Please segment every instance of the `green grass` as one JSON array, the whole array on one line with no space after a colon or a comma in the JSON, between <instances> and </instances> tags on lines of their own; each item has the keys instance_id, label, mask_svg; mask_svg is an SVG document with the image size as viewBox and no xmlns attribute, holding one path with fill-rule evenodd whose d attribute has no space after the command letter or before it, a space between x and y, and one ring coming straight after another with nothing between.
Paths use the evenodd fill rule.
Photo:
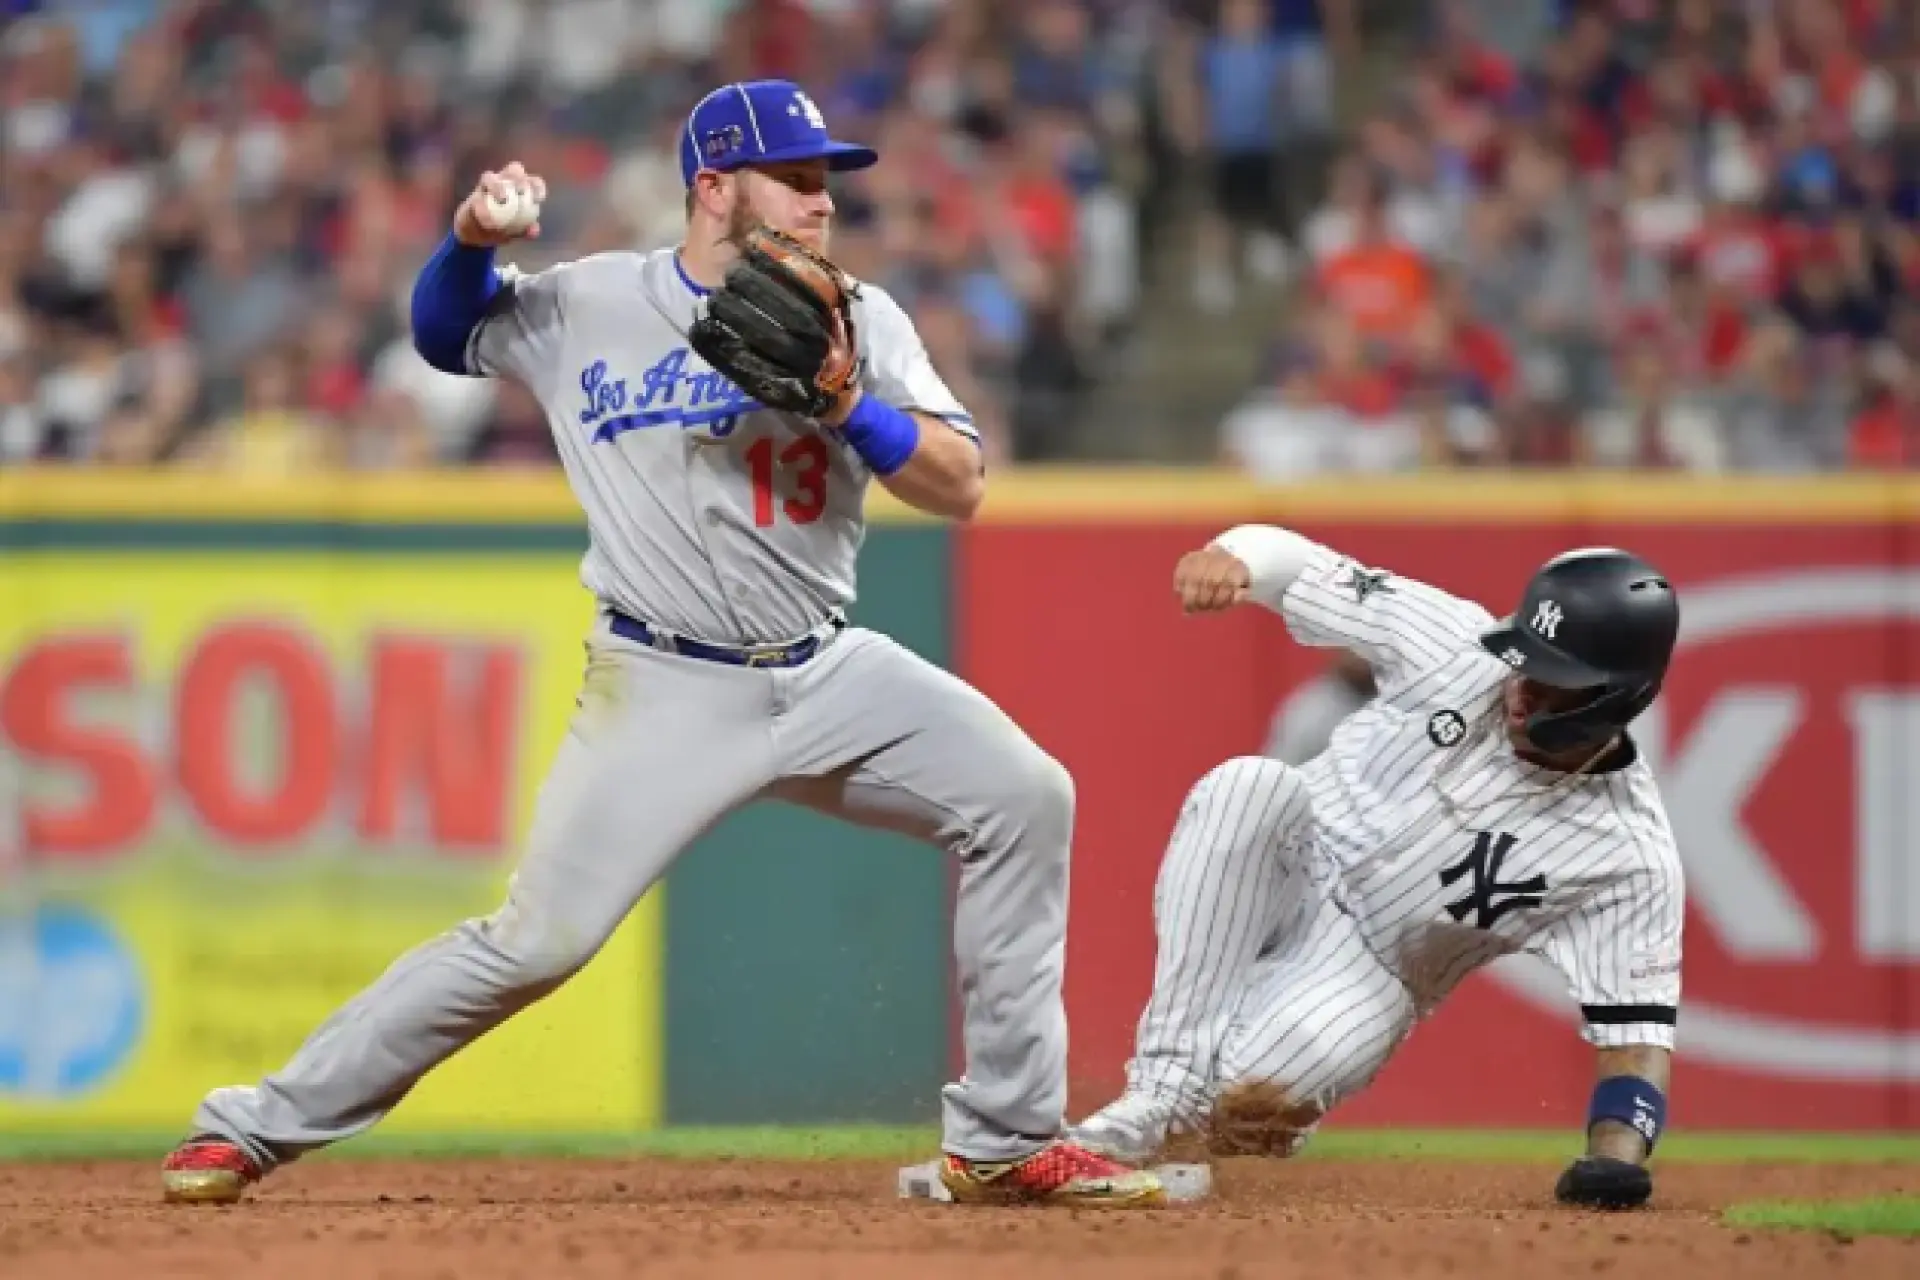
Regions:
<instances>
[{"instance_id":1,"label":"green grass","mask_svg":"<svg viewBox=\"0 0 1920 1280\"><path fill-rule=\"evenodd\" d=\"M823 1128L670 1128L640 1135L541 1135L485 1134L426 1136L376 1131L321 1153L316 1158L435 1158L496 1155L718 1159L929 1159L938 1149L938 1132L930 1127L842 1126ZM1579 1137L1571 1131L1328 1130L1316 1136L1303 1158L1335 1160L1433 1159L1542 1163L1563 1163L1579 1153ZM1659 1162L1920 1162L1920 1134L1901 1135L1679 1133L1662 1142ZM178 1134L125 1132L0 1134L0 1160L157 1158L177 1139Z\"/></svg>"},{"instance_id":2,"label":"green grass","mask_svg":"<svg viewBox=\"0 0 1920 1280\"><path fill-rule=\"evenodd\" d=\"M1817 1202L1758 1202L1734 1206L1724 1215L1729 1225L1824 1230L1849 1236L1870 1235L1920 1235L1920 1197L1883 1197L1853 1201Z\"/></svg>"}]
</instances>

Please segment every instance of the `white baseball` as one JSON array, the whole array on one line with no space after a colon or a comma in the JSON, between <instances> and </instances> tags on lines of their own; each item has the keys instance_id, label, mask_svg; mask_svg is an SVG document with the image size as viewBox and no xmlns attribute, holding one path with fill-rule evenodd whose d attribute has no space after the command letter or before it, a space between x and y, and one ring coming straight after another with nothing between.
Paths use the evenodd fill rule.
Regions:
<instances>
[{"instance_id":1,"label":"white baseball","mask_svg":"<svg viewBox=\"0 0 1920 1280\"><path fill-rule=\"evenodd\" d=\"M479 221L489 230L504 234L517 234L523 232L538 220L541 205L522 184L508 185L504 194L486 193L478 212Z\"/></svg>"}]
</instances>

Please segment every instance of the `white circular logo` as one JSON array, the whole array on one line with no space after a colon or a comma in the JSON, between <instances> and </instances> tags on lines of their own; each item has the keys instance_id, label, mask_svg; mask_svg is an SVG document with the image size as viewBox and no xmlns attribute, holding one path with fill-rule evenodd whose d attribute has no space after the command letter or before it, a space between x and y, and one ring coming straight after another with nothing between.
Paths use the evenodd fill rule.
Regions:
<instances>
[{"instance_id":1,"label":"white circular logo","mask_svg":"<svg viewBox=\"0 0 1920 1280\"><path fill-rule=\"evenodd\" d=\"M1434 745L1444 748L1458 744L1466 735L1466 724L1462 715L1456 711L1448 709L1434 712L1430 717L1427 726L1427 734Z\"/></svg>"}]
</instances>

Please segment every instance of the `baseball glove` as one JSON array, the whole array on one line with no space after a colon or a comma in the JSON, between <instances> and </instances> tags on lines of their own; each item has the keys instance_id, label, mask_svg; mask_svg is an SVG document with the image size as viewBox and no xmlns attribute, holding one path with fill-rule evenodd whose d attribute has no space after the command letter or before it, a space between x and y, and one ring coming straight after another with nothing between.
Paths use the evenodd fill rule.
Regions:
<instances>
[{"instance_id":1,"label":"baseball glove","mask_svg":"<svg viewBox=\"0 0 1920 1280\"><path fill-rule=\"evenodd\" d=\"M1573 1162L1560 1176L1555 1189L1556 1197L1561 1203L1606 1209L1628 1209L1640 1207L1650 1198L1653 1189L1651 1174L1645 1167L1614 1158L1586 1156Z\"/></svg>"},{"instance_id":2,"label":"baseball glove","mask_svg":"<svg viewBox=\"0 0 1920 1280\"><path fill-rule=\"evenodd\" d=\"M696 320L687 335L695 352L762 406L817 418L826 415L849 393L860 371L851 302L858 296L858 285L831 261L792 237L761 225L746 234L738 260L728 269L723 285L710 295L705 313Z\"/></svg>"}]
</instances>

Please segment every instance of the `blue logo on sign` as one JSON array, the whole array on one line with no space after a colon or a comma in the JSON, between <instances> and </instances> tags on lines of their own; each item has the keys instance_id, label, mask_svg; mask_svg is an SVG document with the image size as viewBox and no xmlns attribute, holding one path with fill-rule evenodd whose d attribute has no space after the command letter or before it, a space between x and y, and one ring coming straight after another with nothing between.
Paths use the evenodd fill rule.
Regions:
<instances>
[{"instance_id":1,"label":"blue logo on sign","mask_svg":"<svg viewBox=\"0 0 1920 1280\"><path fill-rule=\"evenodd\" d=\"M641 374L636 388L630 393L627 379L612 377L607 360L596 360L581 372L579 386L586 405L578 414L579 425L595 427L593 442L606 442L627 431L655 426L706 427L716 439L731 434L742 414L762 408L719 372L687 372L690 349L677 347Z\"/></svg>"},{"instance_id":2,"label":"blue logo on sign","mask_svg":"<svg viewBox=\"0 0 1920 1280\"><path fill-rule=\"evenodd\" d=\"M50 905L30 915L0 914L0 1092L39 1098L72 1097L100 1087L134 1050L144 1029L146 997L137 961L109 922L73 905Z\"/></svg>"}]
</instances>

